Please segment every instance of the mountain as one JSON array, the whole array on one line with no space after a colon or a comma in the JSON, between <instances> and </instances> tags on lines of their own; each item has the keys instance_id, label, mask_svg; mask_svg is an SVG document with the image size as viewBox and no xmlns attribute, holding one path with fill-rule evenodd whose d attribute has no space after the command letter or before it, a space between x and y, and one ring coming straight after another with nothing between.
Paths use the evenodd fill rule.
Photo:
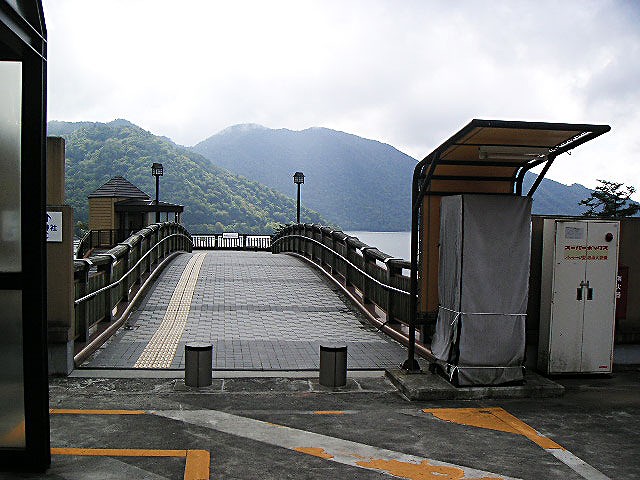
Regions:
<instances>
[{"instance_id":1,"label":"mountain","mask_svg":"<svg viewBox=\"0 0 640 480\"><path fill-rule=\"evenodd\" d=\"M411 179L416 160L389 145L341 132L324 128L312 128L301 131L284 129L274 130L257 125L250 124L233 126L193 146L192 150L210 159L212 163L228 169L236 173L261 182L287 195L296 196L296 188L291 177L295 171L302 171L305 175L305 183L301 188L301 202L320 213L346 230L399 231L410 229L410 212Z\"/></svg>"},{"instance_id":2,"label":"mountain","mask_svg":"<svg viewBox=\"0 0 640 480\"><path fill-rule=\"evenodd\" d=\"M53 121L48 123L48 135L65 137L66 143L66 202L73 207L76 220L87 222L88 218L88 203L87 196L114 176L121 175L151 196L155 195L155 183L150 171L153 162L163 163L164 175L160 181L160 199L185 206L183 221L191 233L204 233L230 231L271 234L278 223L289 223L295 219L295 200L257 182L232 173L225 169L214 165L207 159L197 153L177 145L165 137L156 136L125 120L116 120L109 123L79 122L74 123ZM328 220L304 207L301 212L302 221L327 224Z\"/></svg>"},{"instance_id":3,"label":"mountain","mask_svg":"<svg viewBox=\"0 0 640 480\"><path fill-rule=\"evenodd\" d=\"M550 179L544 178L534 193L532 209L534 214L561 215L580 216L587 209L579 204L580 201L590 197L592 190L580 184L575 183L568 186L559 182ZM526 193L537 178L537 174L526 172L523 184L523 191Z\"/></svg>"},{"instance_id":4,"label":"mountain","mask_svg":"<svg viewBox=\"0 0 640 480\"><path fill-rule=\"evenodd\" d=\"M417 160L388 145L349 134L324 128L312 128L300 131L281 129L276 130L253 124L231 126L190 148L210 159L212 163L258 181L288 195L296 195L292 175L296 170L305 173L305 183L302 187L302 203L319 212L346 230L393 231L405 231L410 229L410 210L411 180ZM591 190L579 184L569 186L544 178L534 195L533 210L537 214L580 215L584 209L578 206L579 201L590 196ZM528 172L525 177L524 187L527 191L538 176Z\"/></svg>"}]
</instances>

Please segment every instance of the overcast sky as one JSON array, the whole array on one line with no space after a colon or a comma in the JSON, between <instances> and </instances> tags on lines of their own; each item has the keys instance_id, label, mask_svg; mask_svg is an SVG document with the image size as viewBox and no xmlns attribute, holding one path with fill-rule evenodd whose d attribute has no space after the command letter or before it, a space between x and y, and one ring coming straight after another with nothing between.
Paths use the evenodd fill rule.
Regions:
<instances>
[{"instance_id":1,"label":"overcast sky","mask_svg":"<svg viewBox=\"0 0 640 480\"><path fill-rule=\"evenodd\" d=\"M474 118L609 124L613 131L558 158L546 176L570 184L576 182L595 188L598 177L640 186L640 1L447 1L305 0L279 1L43 0L48 31L48 119L71 121L109 121L120 117L184 145L192 145L231 125L241 123L258 123L267 127L300 130L319 125L388 143L419 160Z\"/></svg>"}]
</instances>

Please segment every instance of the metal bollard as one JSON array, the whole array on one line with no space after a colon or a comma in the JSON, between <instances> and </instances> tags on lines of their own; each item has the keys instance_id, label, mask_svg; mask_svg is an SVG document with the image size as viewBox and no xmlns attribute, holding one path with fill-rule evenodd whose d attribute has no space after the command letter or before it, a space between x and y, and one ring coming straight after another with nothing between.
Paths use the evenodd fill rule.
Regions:
<instances>
[{"instance_id":1,"label":"metal bollard","mask_svg":"<svg viewBox=\"0 0 640 480\"><path fill-rule=\"evenodd\" d=\"M212 385L212 345L207 343L187 343L185 346L185 385L192 387L200 387Z\"/></svg>"},{"instance_id":2,"label":"metal bollard","mask_svg":"<svg viewBox=\"0 0 640 480\"><path fill-rule=\"evenodd\" d=\"M347 346L343 345L321 346L320 347L320 360L319 383L324 386L331 387L341 387L346 385L347 369Z\"/></svg>"}]
</instances>

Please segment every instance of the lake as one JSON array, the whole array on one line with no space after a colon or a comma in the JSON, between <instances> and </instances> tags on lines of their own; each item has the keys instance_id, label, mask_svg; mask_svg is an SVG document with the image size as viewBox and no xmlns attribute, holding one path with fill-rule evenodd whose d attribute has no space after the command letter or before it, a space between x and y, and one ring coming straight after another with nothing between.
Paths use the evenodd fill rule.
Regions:
<instances>
[{"instance_id":1,"label":"lake","mask_svg":"<svg viewBox=\"0 0 640 480\"><path fill-rule=\"evenodd\" d=\"M346 234L357 237L364 243L396 258L402 258L408 261L410 260L410 242L411 232L381 232L359 231L347 231Z\"/></svg>"}]
</instances>

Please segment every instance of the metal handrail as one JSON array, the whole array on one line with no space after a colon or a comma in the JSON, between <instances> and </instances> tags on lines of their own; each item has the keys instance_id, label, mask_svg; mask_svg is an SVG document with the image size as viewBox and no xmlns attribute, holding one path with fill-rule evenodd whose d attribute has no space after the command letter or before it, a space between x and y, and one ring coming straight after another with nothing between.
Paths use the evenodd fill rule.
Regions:
<instances>
[{"instance_id":1,"label":"metal handrail","mask_svg":"<svg viewBox=\"0 0 640 480\"><path fill-rule=\"evenodd\" d=\"M303 235L293 234L285 234L272 241L272 245L273 245L288 237L295 238L301 238L307 241L310 241L321 246L335 255L347 263L359 272L377 284L385 290L393 291L405 295L410 295L410 292L391 286L381 282L377 279L373 277L342 255L326 245L312 238ZM367 248L376 248L374 247L364 247Z\"/></svg>"},{"instance_id":2,"label":"metal handrail","mask_svg":"<svg viewBox=\"0 0 640 480\"><path fill-rule=\"evenodd\" d=\"M151 254L158 245L171 238L179 236L184 237L193 245L192 241L188 236L181 233L176 233L163 238L151 247L149 249L127 272L123 274L121 278L112 283L97 290L74 301L74 306L90 299L122 283L142 262L147 256ZM100 255L106 255L105 253Z\"/></svg>"}]
</instances>

